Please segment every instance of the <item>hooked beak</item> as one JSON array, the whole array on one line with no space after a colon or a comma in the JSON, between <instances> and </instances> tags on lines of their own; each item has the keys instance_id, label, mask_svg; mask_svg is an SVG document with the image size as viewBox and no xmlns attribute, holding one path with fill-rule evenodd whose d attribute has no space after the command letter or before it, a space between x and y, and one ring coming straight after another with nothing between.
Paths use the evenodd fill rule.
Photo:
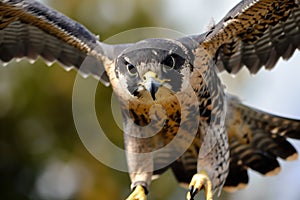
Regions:
<instances>
[{"instance_id":1,"label":"hooked beak","mask_svg":"<svg viewBox=\"0 0 300 200\"><path fill-rule=\"evenodd\" d=\"M143 76L143 84L146 90L148 90L151 95L152 99L155 100L155 95L157 92L159 88L165 82L158 78L157 74L151 71L147 71Z\"/></svg>"}]
</instances>

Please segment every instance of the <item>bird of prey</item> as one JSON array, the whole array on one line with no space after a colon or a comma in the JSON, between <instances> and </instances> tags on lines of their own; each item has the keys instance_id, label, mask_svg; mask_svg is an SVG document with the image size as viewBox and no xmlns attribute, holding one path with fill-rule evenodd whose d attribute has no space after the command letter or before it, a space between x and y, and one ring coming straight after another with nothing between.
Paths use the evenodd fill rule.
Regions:
<instances>
[{"instance_id":1,"label":"bird of prey","mask_svg":"<svg viewBox=\"0 0 300 200\"><path fill-rule=\"evenodd\" d=\"M293 160L297 158L297 153L294 147L288 142L287 138L300 139L300 121L273 115L245 105L236 97L227 93L218 76L219 72L224 71L236 75L244 66L255 75L261 68L272 69L280 57L288 60L300 46L300 0L243 0L238 4L220 21L203 34L187 36L176 39L146 39L136 43L111 45L98 41L97 37L81 25L58 12L34 0L0 0L0 58L4 63L16 58L36 59L39 55L47 61L57 61L67 68L75 67L83 74L89 74L97 78L107 85L111 84L120 101L123 119L125 147L132 191L127 200L145 200L151 180L171 168L179 182L189 184L187 199L193 199L200 190L204 189L207 200L211 200L222 188L233 191L244 187L248 181L248 168L265 175L276 175L280 169L277 159ZM88 56L90 61L88 66L81 66Z\"/></svg>"}]
</instances>

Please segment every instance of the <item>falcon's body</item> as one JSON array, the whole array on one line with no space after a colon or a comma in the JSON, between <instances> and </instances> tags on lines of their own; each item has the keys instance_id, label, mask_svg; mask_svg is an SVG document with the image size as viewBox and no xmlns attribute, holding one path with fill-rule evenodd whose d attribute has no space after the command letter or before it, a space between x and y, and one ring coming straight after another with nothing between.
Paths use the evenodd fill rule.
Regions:
<instances>
[{"instance_id":1,"label":"falcon's body","mask_svg":"<svg viewBox=\"0 0 300 200\"><path fill-rule=\"evenodd\" d=\"M224 88L218 76L218 71L225 70L230 73L236 73L245 65L251 73L255 73L263 66L270 70L280 57L289 58L300 45L300 5L298 0L272 1L264 0L258 1L244 0L228 13L222 21L203 34L183 37L176 40L166 39L147 39L134 44L110 45L99 42L96 37L82 26L59 13L32 0L0 0L0 59L6 62L13 58L26 57L33 59L40 55L47 60L57 60L66 66L76 66L83 74L91 74L105 83L111 84L120 101L123 118L125 148L133 192L128 199L145 199L153 175L158 175L171 167L179 182L191 184L187 198L191 200L200 189L205 189L207 199L212 199L214 193L220 191L223 186L231 190L243 187L248 181L247 168L269 175L276 174L279 168L277 157L293 161L297 156L296 151L286 139L287 137L300 139L300 121L279 117L245 106L235 97L225 93ZM83 65L85 58L89 58L89 65ZM46 38L44 43L40 43L41 38ZM29 34L17 34L25 32Z\"/></svg>"}]
</instances>

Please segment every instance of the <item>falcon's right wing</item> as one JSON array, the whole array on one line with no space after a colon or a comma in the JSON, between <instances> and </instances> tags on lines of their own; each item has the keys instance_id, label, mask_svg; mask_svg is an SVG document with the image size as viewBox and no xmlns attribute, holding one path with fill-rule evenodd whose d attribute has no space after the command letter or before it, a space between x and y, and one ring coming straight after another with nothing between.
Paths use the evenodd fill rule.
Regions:
<instances>
[{"instance_id":1,"label":"falcon's right wing","mask_svg":"<svg viewBox=\"0 0 300 200\"><path fill-rule=\"evenodd\" d=\"M105 72L105 63L113 60L126 45L109 45L99 42L97 37L80 24L74 21L60 13L34 0L0 0L0 60L7 62L15 58L27 57L28 59L35 60L39 56L43 57L46 61L50 62L59 61L65 68L76 67L83 75L91 75L101 80L104 84L109 85L109 80ZM89 57L87 65L80 67L87 57Z\"/></svg>"}]
</instances>

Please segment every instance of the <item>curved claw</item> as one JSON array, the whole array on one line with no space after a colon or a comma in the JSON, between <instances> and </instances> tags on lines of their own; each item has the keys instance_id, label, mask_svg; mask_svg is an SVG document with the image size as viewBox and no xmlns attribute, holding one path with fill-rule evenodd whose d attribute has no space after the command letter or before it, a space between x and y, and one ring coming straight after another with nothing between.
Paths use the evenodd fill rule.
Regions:
<instances>
[{"instance_id":1,"label":"curved claw","mask_svg":"<svg viewBox=\"0 0 300 200\"><path fill-rule=\"evenodd\" d=\"M202 189L206 190L205 191L206 196L206 200L213 200L212 182L206 172L205 173L204 171L194 175L190 183L189 187L190 189L186 196L187 200L193 200L197 193Z\"/></svg>"},{"instance_id":2,"label":"curved claw","mask_svg":"<svg viewBox=\"0 0 300 200\"><path fill-rule=\"evenodd\" d=\"M187 195L187 199L190 200L194 200L194 198L198 192L199 192L197 188L194 188L194 186L191 186Z\"/></svg>"},{"instance_id":3,"label":"curved claw","mask_svg":"<svg viewBox=\"0 0 300 200\"><path fill-rule=\"evenodd\" d=\"M126 200L145 200L147 199L146 196L145 190L141 185L137 185L133 191L130 195Z\"/></svg>"}]
</instances>

